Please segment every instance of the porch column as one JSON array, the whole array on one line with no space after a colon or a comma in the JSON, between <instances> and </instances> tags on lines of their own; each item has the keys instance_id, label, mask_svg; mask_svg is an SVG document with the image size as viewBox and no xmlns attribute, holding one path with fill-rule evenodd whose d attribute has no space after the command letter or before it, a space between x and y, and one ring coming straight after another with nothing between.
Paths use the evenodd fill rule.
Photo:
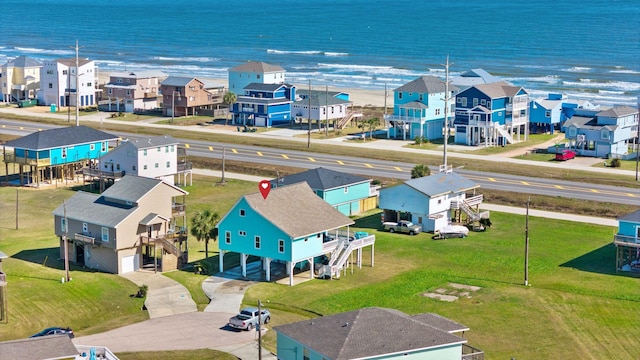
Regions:
<instances>
[{"instance_id":1,"label":"porch column","mask_svg":"<svg viewBox=\"0 0 640 360\"><path fill-rule=\"evenodd\" d=\"M270 282L270 265L271 259L267 257L262 259L264 259L264 267L266 274L266 281L269 282Z\"/></svg>"},{"instance_id":2,"label":"porch column","mask_svg":"<svg viewBox=\"0 0 640 360\"><path fill-rule=\"evenodd\" d=\"M314 265L315 265L314 261L314 257L308 259L310 266L310 279L313 279L314 277Z\"/></svg>"},{"instance_id":3,"label":"porch column","mask_svg":"<svg viewBox=\"0 0 640 360\"><path fill-rule=\"evenodd\" d=\"M224 272L224 267L223 262L224 264L223 260L225 252L224 250L220 250L219 253L219 270L220 272Z\"/></svg>"},{"instance_id":4,"label":"porch column","mask_svg":"<svg viewBox=\"0 0 640 360\"><path fill-rule=\"evenodd\" d=\"M292 262L288 261L287 260L286 266L289 277L289 286L293 286L293 272L294 274L292 267Z\"/></svg>"},{"instance_id":5,"label":"porch column","mask_svg":"<svg viewBox=\"0 0 640 360\"><path fill-rule=\"evenodd\" d=\"M375 244L372 244L371 249L371 267L375 266L374 265L374 250Z\"/></svg>"},{"instance_id":6,"label":"porch column","mask_svg":"<svg viewBox=\"0 0 640 360\"><path fill-rule=\"evenodd\" d=\"M357 264L359 269L363 268L362 267L362 248L359 248L357 251Z\"/></svg>"},{"instance_id":7,"label":"porch column","mask_svg":"<svg viewBox=\"0 0 640 360\"><path fill-rule=\"evenodd\" d=\"M247 255L241 252L240 257L242 272L242 276L245 277L246 277L246 273L247 273L246 269L246 265Z\"/></svg>"}]
</instances>

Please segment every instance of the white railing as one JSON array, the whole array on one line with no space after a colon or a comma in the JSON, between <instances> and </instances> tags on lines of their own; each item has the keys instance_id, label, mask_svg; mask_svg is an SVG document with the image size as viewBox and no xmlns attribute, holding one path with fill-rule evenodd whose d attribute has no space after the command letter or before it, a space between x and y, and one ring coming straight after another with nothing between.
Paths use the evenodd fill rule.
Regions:
<instances>
[{"instance_id":1,"label":"white railing","mask_svg":"<svg viewBox=\"0 0 640 360\"><path fill-rule=\"evenodd\" d=\"M616 234L615 236L614 234L614 243L620 245L630 245L636 247L640 247L640 237L637 237L625 235Z\"/></svg>"},{"instance_id":2,"label":"white railing","mask_svg":"<svg viewBox=\"0 0 640 360\"><path fill-rule=\"evenodd\" d=\"M424 119L425 121L426 117L420 117L401 115L396 115L391 114L387 115L384 115L384 119L387 121L397 121L402 122L417 123L421 123Z\"/></svg>"},{"instance_id":3,"label":"white railing","mask_svg":"<svg viewBox=\"0 0 640 360\"><path fill-rule=\"evenodd\" d=\"M381 187L382 186L376 185L371 185L369 188L369 195L370 197L374 196L378 196L379 195L379 191Z\"/></svg>"},{"instance_id":4,"label":"white railing","mask_svg":"<svg viewBox=\"0 0 640 360\"><path fill-rule=\"evenodd\" d=\"M496 128L499 134L504 137L507 141L508 143L513 144L514 142L514 141L511 135L501 126L497 126Z\"/></svg>"}]
</instances>

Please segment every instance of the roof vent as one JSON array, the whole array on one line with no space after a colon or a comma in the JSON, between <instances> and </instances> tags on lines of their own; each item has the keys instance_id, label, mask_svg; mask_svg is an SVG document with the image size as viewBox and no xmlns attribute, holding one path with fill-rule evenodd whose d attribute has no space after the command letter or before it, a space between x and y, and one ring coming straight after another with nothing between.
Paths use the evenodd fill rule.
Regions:
<instances>
[{"instance_id":1,"label":"roof vent","mask_svg":"<svg viewBox=\"0 0 640 360\"><path fill-rule=\"evenodd\" d=\"M341 326L344 327L348 327L349 325L349 324L347 321L346 323Z\"/></svg>"}]
</instances>

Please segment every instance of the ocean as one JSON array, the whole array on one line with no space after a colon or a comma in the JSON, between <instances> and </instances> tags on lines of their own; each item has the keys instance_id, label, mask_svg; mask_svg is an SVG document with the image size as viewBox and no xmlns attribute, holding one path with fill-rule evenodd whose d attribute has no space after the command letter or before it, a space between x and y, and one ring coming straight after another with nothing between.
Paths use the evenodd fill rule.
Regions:
<instances>
[{"instance_id":1,"label":"ocean","mask_svg":"<svg viewBox=\"0 0 640 360\"><path fill-rule=\"evenodd\" d=\"M488 1L450 0L411 1L405 0L274 0L270 2L257 0L220 1L216 0L34 0L2 0L0 14L0 64L22 54L39 60L75 56L74 46L77 38L80 46L80 56L95 60L101 71L134 71L157 69L171 75L177 75L226 79L228 69L248 60L262 61L282 66L287 72L287 82L306 85L310 79L313 86L372 89L393 89L421 75L444 76L444 64L448 55L451 62L450 75L454 76L473 68L482 68L530 91L533 97L545 96L548 92L562 92L573 98L589 100L598 104L619 104L636 105L640 90L640 0L566 0L556 1L492 0Z\"/></svg>"}]
</instances>

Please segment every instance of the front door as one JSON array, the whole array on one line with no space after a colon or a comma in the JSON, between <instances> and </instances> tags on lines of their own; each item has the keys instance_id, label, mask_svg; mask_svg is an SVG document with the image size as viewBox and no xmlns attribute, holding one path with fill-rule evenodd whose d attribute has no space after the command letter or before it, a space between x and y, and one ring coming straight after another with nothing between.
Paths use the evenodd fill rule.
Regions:
<instances>
[{"instance_id":1,"label":"front door","mask_svg":"<svg viewBox=\"0 0 640 360\"><path fill-rule=\"evenodd\" d=\"M82 245L78 244L76 244L76 249L75 247L76 255L76 263L81 266L83 266L85 265L84 254L84 248Z\"/></svg>"}]
</instances>

